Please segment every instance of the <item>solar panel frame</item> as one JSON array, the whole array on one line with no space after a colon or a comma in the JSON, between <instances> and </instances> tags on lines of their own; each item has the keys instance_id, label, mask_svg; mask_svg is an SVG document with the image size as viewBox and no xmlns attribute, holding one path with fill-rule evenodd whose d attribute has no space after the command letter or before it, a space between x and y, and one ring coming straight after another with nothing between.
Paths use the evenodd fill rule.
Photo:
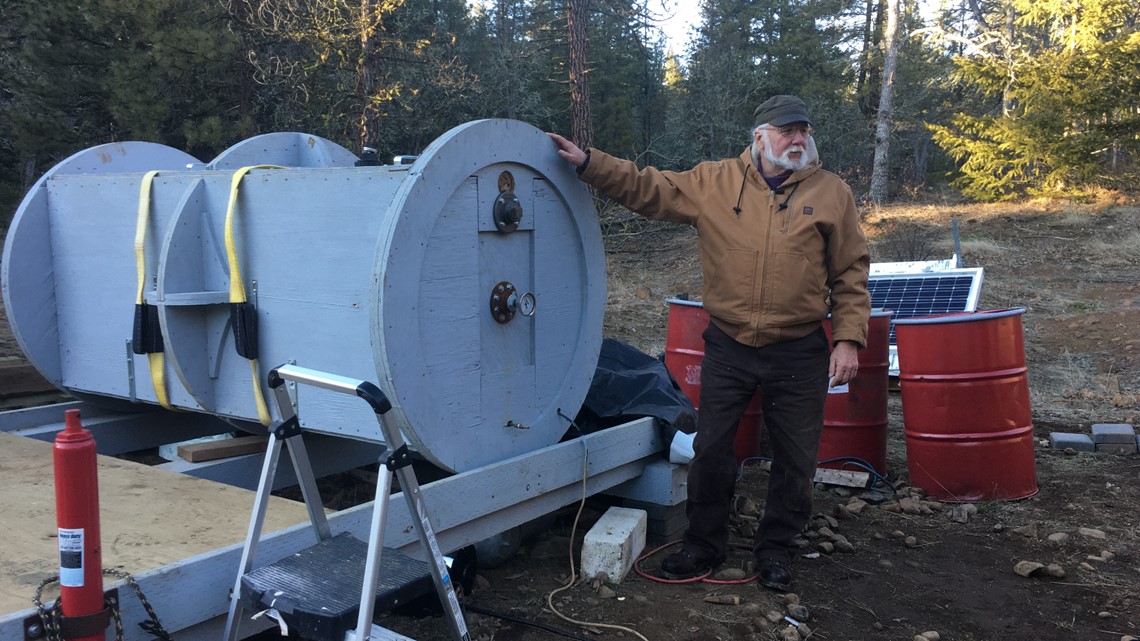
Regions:
<instances>
[{"instance_id":1,"label":"solar panel frame","mask_svg":"<svg viewBox=\"0 0 1140 641\"><path fill-rule=\"evenodd\" d=\"M868 284L874 309L887 309L893 312L890 329L889 348L890 356L889 375L899 375L894 320L901 318L909 318L949 313L976 311L985 268L977 267L906 273L871 273Z\"/></svg>"}]
</instances>

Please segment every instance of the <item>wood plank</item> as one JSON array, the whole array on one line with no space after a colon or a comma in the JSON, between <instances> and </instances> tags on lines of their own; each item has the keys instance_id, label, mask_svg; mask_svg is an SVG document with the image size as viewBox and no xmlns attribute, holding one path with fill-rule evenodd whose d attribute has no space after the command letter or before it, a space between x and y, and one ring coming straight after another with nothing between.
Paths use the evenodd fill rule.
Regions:
<instances>
[{"instance_id":1,"label":"wood plank","mask_svg":"<svg viewBox=\"0 0 1140 641\"><path fill-rule=\"evenodd\" d=\"M264 453L267 448L268 438L261 436L245 436L213 441L182 444L177 447L177 453L179 457L191 463L195 463L251 454Z\"/></svg>"},{"instance_id":2,"label":"wood plank","mask_svg":"<svg viewBox=\"0 0 1140 641\"><path fill-rule=\"evenodd\" d=\"M817 468L813 478L813 482L859 488L867 488L870 483L870 474L867 472L847 470L839 470L828 468ZM771 461L766 461L757 462L756 467L766 471L771 471Z\"/></svg>"}]
</instances>

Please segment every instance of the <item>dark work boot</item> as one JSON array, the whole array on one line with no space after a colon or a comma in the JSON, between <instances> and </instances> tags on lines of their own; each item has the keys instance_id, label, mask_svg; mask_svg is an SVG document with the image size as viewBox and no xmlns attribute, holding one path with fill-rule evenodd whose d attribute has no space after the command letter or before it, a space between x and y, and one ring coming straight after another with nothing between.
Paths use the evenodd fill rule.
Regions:
<instances>
[{"instance_id":1,"label":"dark work boot","mask_svg":"<svg viewBox=\"0 0 1140 641\"><path fill-rule=\"evenodd\" d=\"M757 578L758 583L767 588L780 592L787 592L791 590L793 580L793 576L788 562L778 559L766 557L758 559L759 567Z\"/></svg>"},{"instance_id":2,"label":"dark work boot","mask_svg":"<svg viewBox=\"0 0 1140 641\"><path fill-rule=\"evenodd\" d=\"M661 565L662 574L667 578L675 580L684 580L707 574L724 562L725 557L713 558L699 556L683 548L680 552L672 554L665 558Z\"/></svg>"}]
</instances>

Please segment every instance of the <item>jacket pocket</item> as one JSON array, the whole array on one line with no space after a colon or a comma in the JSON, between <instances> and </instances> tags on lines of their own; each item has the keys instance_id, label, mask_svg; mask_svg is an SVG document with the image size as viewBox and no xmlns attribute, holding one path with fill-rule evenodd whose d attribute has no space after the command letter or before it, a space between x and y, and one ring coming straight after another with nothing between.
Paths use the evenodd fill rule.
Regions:
<instances>
[{"instance_id":1,"label":"jacket pocket","mask_svg":"<svg viewBox=\"0 0 1140 641\"><path fill-rule=\"evenodd\" d=\"M800 252L776 252L771 255L770 275L765 284L766 309L771 309L770 319L773 326L789 326L823 320L828 313L826 275L822 260L814 262Z\"/></svg>"},{"instance_id":2,"label":"jacket pocket","mask_svg":"<svg viewBox=\"0 0 1140 641\"><path fill-rule=\"evenodd\" d=\"M704 299L704 305L709 314L731 324L743 324L749 321L754 299L756 271L758 252L754 250L742 249L727 249L706 276Z\"/></svg>"}]
</instances>

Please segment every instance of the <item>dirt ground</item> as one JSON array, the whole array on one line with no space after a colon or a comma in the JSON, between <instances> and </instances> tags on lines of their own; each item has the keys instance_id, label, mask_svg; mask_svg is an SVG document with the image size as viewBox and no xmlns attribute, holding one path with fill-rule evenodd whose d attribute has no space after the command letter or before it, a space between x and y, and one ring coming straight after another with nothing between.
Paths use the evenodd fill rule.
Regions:
<instances>
[{"instance_id":1,"label":"dirt ground","mask_svg":"<svg viewBox=\"0 0 1140 641\"><path fill-rule=\"evenodd\" d=\"M1109 195L1094 203L1036 202L987 206L954 204L891 207L867 213L864 222L876 261L948 258L952 252L951 219L958 221L965 265L986 268L979 309L1022 306L1035 436L1037 495L1019 501L979 503L968 508L928 501L909 488L900 394L892 391L889 404L888 476L899 494L852 513L848 489L818 485L815 497L817 514L805 554L841 534L853 550L797 559L795 593L801 606L799 636L832 641L908 640L932 630L945 640L1112 641L1140 633L1140 455L1078 454L1048 448L1050 431L1089 432L1093 423L1136 423L1140 405L1140 209L1136 202ZM551 612L547 595L568 582L571 554L577 562L582 536L607 505L597 498L587 502L572 538L574 510L570 510L500 567L482 569L474 591L463 598L468 605L556 628L578 638L673 641L789 639L786 597L748 583L663 584L632 574L618 584L577 583L550 598L559 612L588 625L567 622ZM686 228L649 223L621 211L603 213L610 281L604 333L656 356L665 350L666 299L683 293L699 298L700 279L695 232ZM553 632L469 610L470 635L478 641L534 641L557 638ZM442 619L385 615L379 623L421 641L450 638ZM767 474L748 465L737 491L762 508ZM1025 578L1013 570L1020 561L1059 565L1064 577L1051 577L1045 569ZM735 549L724 568L749 570L749 552ZM11 341L0 333L0 356L10 355ZM651 573L663 555L658 553L643 564ZM604 628L610 624L625 626L637 632ZM736 530L735 543L749 541Z\"/></svg>"}]
</instances>

